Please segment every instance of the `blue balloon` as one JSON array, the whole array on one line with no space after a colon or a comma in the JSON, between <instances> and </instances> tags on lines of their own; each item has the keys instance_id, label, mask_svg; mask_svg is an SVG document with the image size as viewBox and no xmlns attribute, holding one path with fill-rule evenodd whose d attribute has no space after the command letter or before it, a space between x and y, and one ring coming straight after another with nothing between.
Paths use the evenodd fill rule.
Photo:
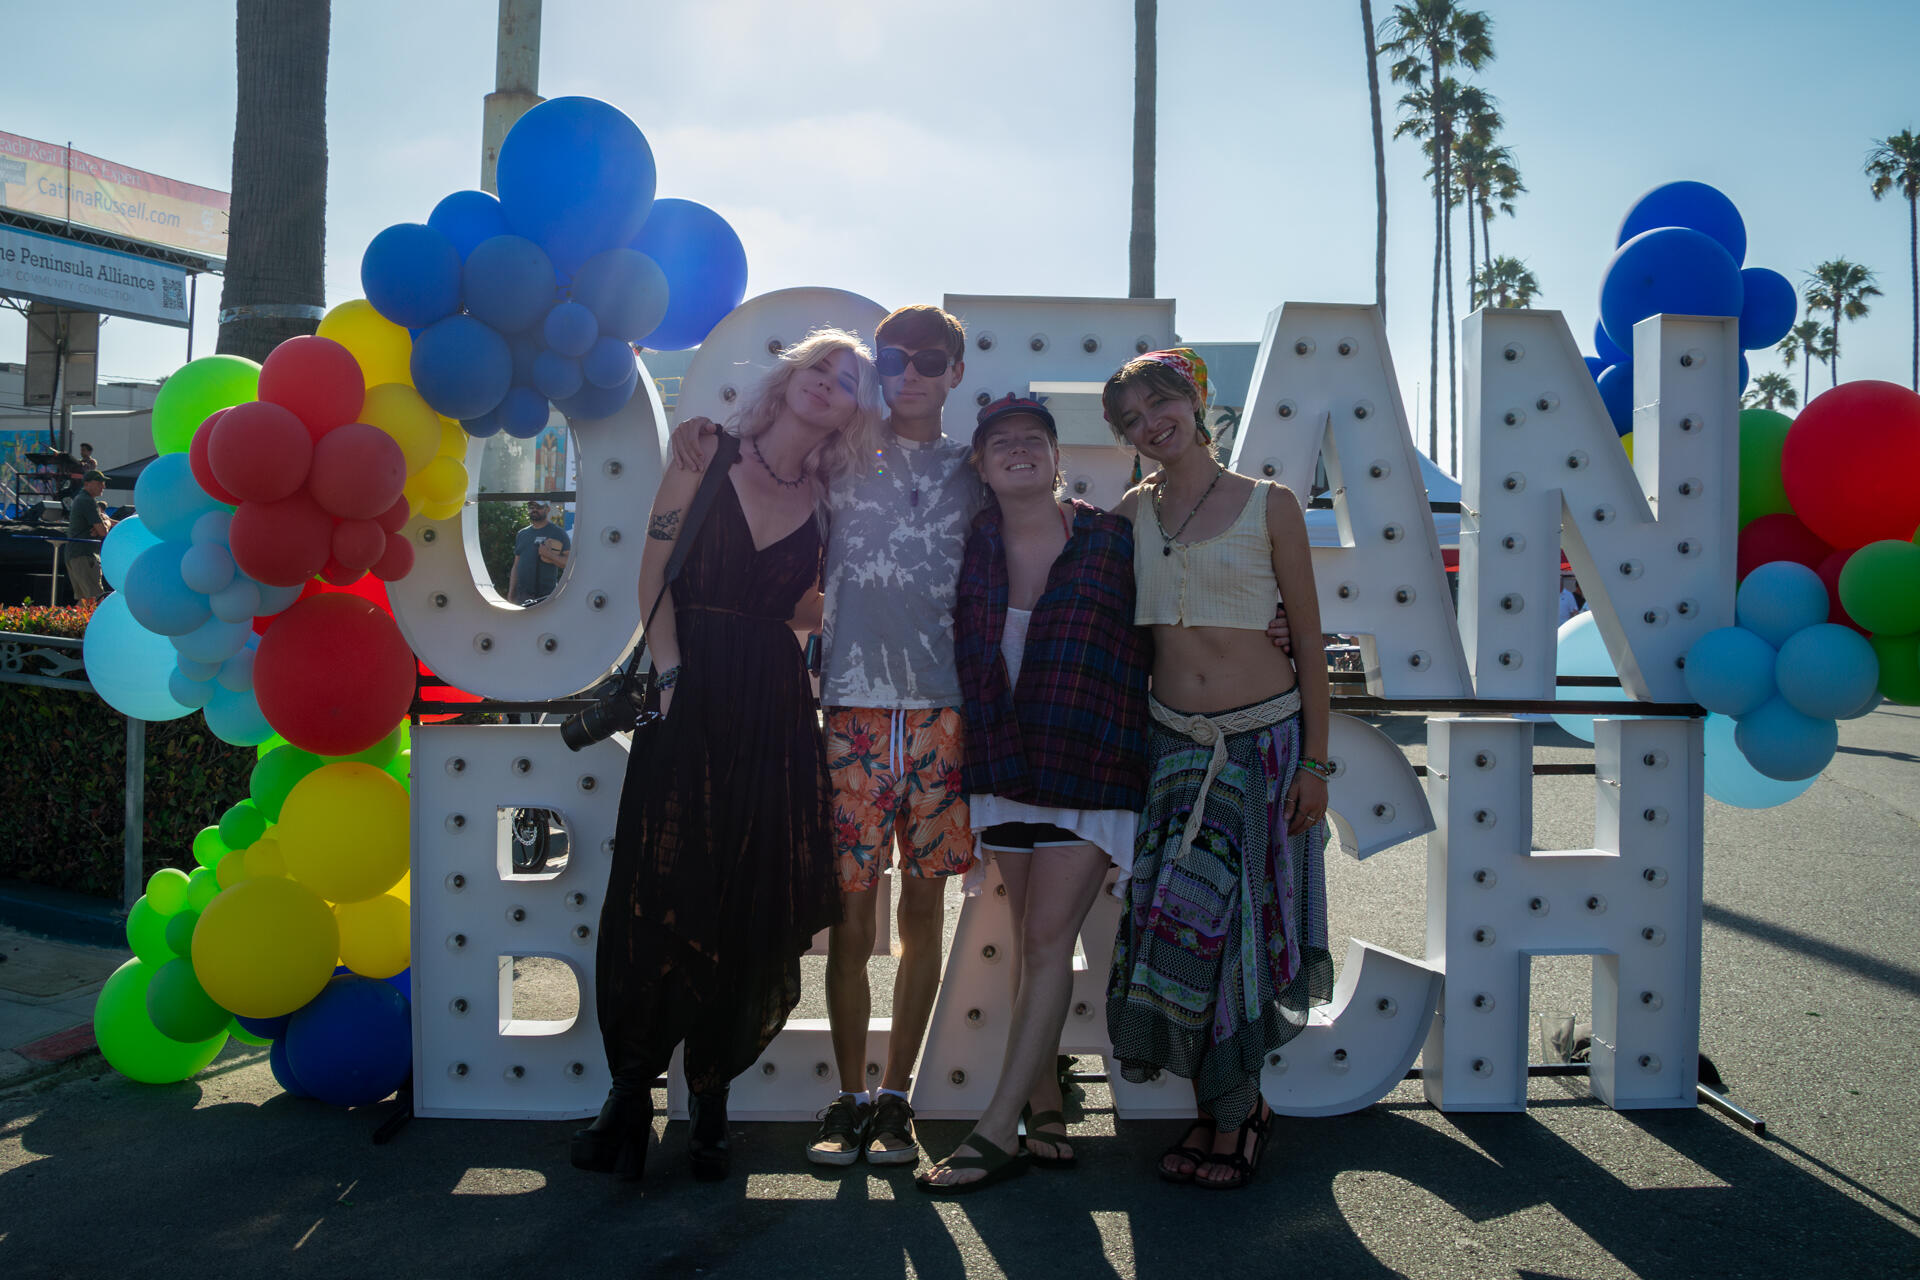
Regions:
<instances>
[{"instance_id":1,"label":"blue balloon","mask_svg":"<svg viewBox=\"0 0 1920 1280\"><path fill-rule=\"evenodd\" d=\"M508 342L512 366L511 386L533 386L536 363L540 354L546 349L539 333L529 331L509 336Z\"/></svg>"},{"instance_id":2,"label":"blue balloon","mask_svg":"<svg viewBox=\"0 0 1920 1280\"><path fill-rule=\"evenodd\" d=\"M1739 356L1737 369L1738 377L1738 393L1744 393L1750 379L1750 368L1747 356L1743 353Z\"/></svg>"},{"instance_id":3,"label":"blue balloon","mask_svg":"<svg viewBox=\"0 0 1920 1280\"><path fill-rule=\"evenodd\" d=\"M147 721L166 721L186 716L191 709L175 700L168 691L168 680L176 669L176 652L168 639L141 626L129 610L123 590L110 595L93 611L83 638L83 660L88 681L99 696L120 714Z\"/></svg>"},{"instance_id":4,"label":"blue balloon","mask_svg":"<svg viewBox=\"0 0 1920 1280\"><path fill-rule=\"evenodd\" d=\"M213 615L222 621L236 623L245 622L262 613L261 586L243 575L237 575L226 587L210 595L209 602Z\"/></svg>"},{"instance_id":5,"label":"blue balloon","mask_svg":"<svg viewBox=\"0 0 1920 1280\"><path fill-rule=\"evenodd\" d=\"M463 420L462 426L472 438L487 438L498 434L502 431L504 424L499 405L496 408L476 418Z\"/></svg>"},{"instance_id":6,"label":"blue balloon","mask_svg":"<svg viewBox=\"0 0 1920 1280\"><path fill-rule=\"evenodd\" d=\"M183 656L177 656L176 663L177 668L188 680L198 683L213 681L221 668L222 662L203 662Z\"/></svg>"},{"instance_id":7,"label":"blue balloon","mask_svg":"<svg viewBox=\"0 0 1920 1280\"><path fill-rule=\"evenodd\" d=\"M361 278L365 297L384 317L411 330L429 326L460 309L461 257L446 235L425 224L403 223L386 228L372 239L362 259Z\"/></svg>"},{"instance_id":8,"label":"blue balloon","mask_svg":"<svg viewBox=\"0 0 1920 1280\"><path fill-rule=\"evenodd\" d=\"M509 391L500 408L499 418L507 434L517 439L531 439L540 434L550 420L550 407L547 399L537 391L526 387L516 387Z\"/></svg>"},{"instance_id":9,"label":"blue balloon","mask_svg":"<svg viewBox=\"0 0 1920 1280\"><path fill-rule=\"evenodd\" d=\"M134 515L115 523L110 529L101 549L100 555L103 573L107 581L117 589L122 588L134 560L145 550L158 544L160 540L146 525L140 516Z\"/></svg>"},{"instance_id":10,"label":"blue balloon","mask_svg":"<svg viewBox=\"0 0 1920 1280\"><path fill-rule=\"evenodd\" d=\"M550 400L564 399L578 393L583 380L581 361L551 350L541 353L535 363L533 373L533 388Z\"/></svg>"},{"instance_id":11,"label":"blue balloon","mask_svg":"<svg viewBox=\"0 0 1920 1280\"><path fill-rule=\"evenodd\" d=\"M282 1015L272 1018L253 1018L235 1014L235 1019L241 1027L256 1037L269 1040L277 1040L283 1037L290 1015Z\"/></svg>"},{"instance_id":12,"label":"blue balloon","mask_svg":"<svg viewBox=\"0 0 1920 1280\"><path fill-rule=\"evenodd\" d=\"M652 333L667 315L669 307L669 282L663 270L651 257L632 249L616 248L593 256L576 271L570 288L571 299L589 309L596 322L598 334L637 343Z\"/></svg>"},{"instance_id":13,"label":"blue balloon","mask_svg":"<svg viewBox=\"0 0 1920 1280\"><path fill-rule=\"evenodd\" d=\"M202 663L221 663L245 646L254 637L249 622L230 623L210 617L201 626L186 634L172 637L172 644L181 656Z\"/></svg>"},{"instance_id":14,"label":"blue balloon","mask_svg":"<svg viewBox=\"0 0 1920 1280\"><path fill-rule=\"evenodd\" d=\"M1632 410L1633 406L1633 373L1631 364L1611 365L1598 376L1596 383L1610 420L1618 435L1624 436L1633 430Z\"/></svg>"},{"instance_id":15,"label":"blue balloon","mask_svg":"<svg viewBox=\"0 0 1920 1280\"><path fill-rule=\"evenodd\" d=\"M1629 364L1632 358L1630 349L1624 350L1609 337L1602 322L1596 319L1593 333L1596 353L1604 365Z\"/></svg>"},{"instance_id":16,"label":"blue balloon","mask_svg":"<svg viewBox=\"0 0 1920 1280\"><path fill-rule=\"evenodd\" d=\"M204 515L217 510L229 510L204 492L192 475L190 460L185 452L161 455L150 461L135 482L135 504L146 529L157 541L190 542L195 523Z\"/></svg>"},{"instance_id":17,"label":"blue balloon","mask_svg":"<svg viewBox=\"0 0 1920 1280\"><path fill-rule=\"evenodd\" d=\"M183 558L190 549L185 543L166 541L147 549L133 562L122 590L133 616L146 629L165 636L179 636L194 631L210 618L210 610L206 597L186 584L182 576Z\"/></svg>"},{"instance_id":18,"label":"blue balloon","mask_svg":"<svg viewBox=\"0 0 1920 1280\"><path fill-rule=\"evenodd\" d=\"M451 315L427 328L413 341L411 371L415 388L437 413L459 419L478 418L499 404L512 384L513 359L505 338L479 320L467 315Z\"/></svg>"},{"instance_id":19,"label":"blue balloon","mask_svg":"<svg viewBox=\"0 0 1920 1280\"><path fill-rule=\"evenodd\" d=\"M298 584L287 586L274 586L263 584L257 584L260 597L260 607L255 611L257 616L266 617L275 615L290 607L300 598L305 584Z\"/></svg>"},{"instance_id":20,"label":"blue balloon","mask_svg":"<svg viewBox=\"0 0 1920 1280\"><path fill-rule=\"evenodd\" d=\"M642 228L654 203L656 172L652 152L637 125L617 108L596 99L574 96L551 99L534 107L516 122L501 145L496 174L500 202L513 231L542 245L558 271L570 275L593 254L629 242Z\"/></svg>"},{"instance_id":21,"label":"blue balloon","mask_svg":"<svg viewBox=\"0 0 1920 1280\"><path fill-rule=\"evenodd\" d=\"M1813 778L1829 764L1837 748L1838 727L1834 720L1810 717L1792 707L1778 695L1737 721L1735 741L1751 766L1760 774L1778 781L1796 781Z\"/></svg>"},{"instance_id":22,"label":"blue balloon","mask_svg":"<svg viewBox=\"0 0 1920 1280\"><path fill-rule=\"evenodd\" d=\"M1828 621L1829 600L1824 583L1814 570L1792 561L1774 561L1755 567L1739 585L1736 597L1736 622L1779 650L1796 631Z\"/></svg>"},{"instance_id":23,"label":"blue balloon","mask_svg":"<svg viewBox=\"0 0 1920 1280\"><path fill-rule=\"evenodd\" d=\"M1556 674L1560 676L1617 676L1617 671L1607 650L1595 616L1590 610L1576 615L1561 626L1558 632ZM1593 716L1554 714L1553 719L1563 730L1582 741L1590 743L1594 741ZM1573 687L1559 695L1568 700L1630 700L1624 689L1603 687Z\"/></svg>"},{"instance_id":24,"label":"blue balloon","mask_svg":"<svg viewBox=\"0 0 1920 1280\"><path fill-rule=\"evenodd\" d=\"M1744 297L1738 325L1738 343L1743 350L1767 348L1780 341L1791 329L1798 312L1798 297L1794 286L1782 274L1767 268L1753 267L1742 270Z\"/></svg>"},{"instance_id":25,"label":"blue balloon","mask_svg":"<svg viewBox=\"0 0 1920 1280\"><path fill-rule=\"evenodd\" d=\"M1583 356L1583 360L1589 372L1590 376L1596 380L1605 369L1611 366L1597 357L1593 356Z\"/></svg>"},{"instance_id":26,"label":"blue balloon","mask_svg":"<svg viewBox=\"0 0 1920 1280\"><path fill-rule=\"evenodd\" d=\"M677 199L656 200L648 222L629 246L653 259L666 276L669 290L667 313L645 341L654 350L678 350L697 346L723 317L739 305L745 294L748 272L745 250L732 228L717 213L695 202Z\"/></svg>"},{"instance_id":27,"label":"blue balloon","mask_svg":"<svg viewBox=\"0 0 1920 1280\"><path fill-rule=\"evenodd\" d=\"M587 383L600 388L612 388L622 385L632 377L635 367L634 353L626 343L617 337L603 336L596 341L580 364L582 375Z\"/></svg>"},{"instance_id":28,"label":"blue balloon","mask_svg":"<svg viewBox=\"0 0 1920 1280\"><path fill-rule=\"evenodd\" d=\"M180 567L181 578L189 589L210 596L232 583L236 570L232 556L225 546L212 543L198 543L188 547L181 558Z\"/></svg>"},{"instance_id":29,"label":"blue balloon","mask_svg":"<svg viewBox=\"0 0 1920 1280\"><path fill-rule=\"evenodd\" d=\"M1861 718L1875 711L1885 701L1876 684L1874 691L1857 706L1848 713L1838 717L1839 720L1848 720Z\"/></svg>"},{"instance_id":30,"label":"blue balloon","mask_svg":"<svg viewBox=\"0 0 1920 1280\"><path fill-rule=\"evenodd\" d=\"M1700 637L1687 652L1683 674L1689 697L1712 713L1736 717L1752 712L1775 693L1776 649L1754 633L1738 625L1713 630Z\"/></svg>"},{"instance_id":31,"label":"blue balloon","mask_svg":"<svg viewBox=\"0 0 1920 1280\"><path fill-rule=\"evenodd\" d=\"M1616 344L1631 347L1633 326L1642 319L1661 314L1738 317L1742 307L1742 282L1738 264L1717 241L1699 231L1678 227L1664 227L1639 234L1619 248L1608 265L1601 284L1600 310L1603 327Z\"/></svg>"},{"instance_id":32,"label":"blue balloon","mask_svg":"<svg viewBox=\"0 0 1920 1280\"><path fill-rule=\"evenodd\" d=\"M258 746L273 736L274 731L261 712L251 689L236 692L219 686L203 711L209 731L223 741L240 746Z\"/></svg>"},{"instance_id":33,"label":"blue balloon","mask_svg":"<svg viewBox=\"0 0 1920 1280\"><path fill-rule=\"evenodd\" d=\"M607 417L624 407L639 385L637 365L624 383L612 388L602 388L586 382L576 395L553 405L571 421L595 420Z\"/></svg>"},{"instance_id":34,"label":"blue balloon","mask_svg":"<svg viewBox=\"0 0 1920 1280\"><path fill-rule=\"evenodd\" d=\"M219 690L214 682L195 679L185 671L177 669L168 677L168 695L183 706L193 710L203 709Z\"/></svg>"},{"instance_id":35,"label":"blue balloon","mask_svg":"<svg viewBox=\"0 0 1920 1280\"><path fill-rule=\"evenodd\" d=\"M1871 644L1852 628L1831 623L1820 623L1794 632L1780 648L1775 675L1781 697L1798 712L1815 719L1836 719L1850 716L1877 691L1879 673L1877 656Z\"/></svg>"},{"instance_id":36,"label":"blue balloon","mask_svg":"<svg viewBox=\"0 0 1920 1280\"><path fill-rule=\"evenodd\" d=\"M1785 782L1769 778L1755 770L1738 748L1736 741L1737 724L1732 718L1716 714L1706 717L1704 733L1704 786L1708 795L1719 802L1748 809L1770 808L1788 802L1811 787L1813 779Z\"/></svg>"},{"instance_id":37,"label":"blue balloon","mask_svg":"<svg viewBox=\"0 0 1920 1280\"><path fill-rule=\"evenodd\" d=\"M467 312L502 334L522 332L541 322L554 304L557 284L552 263L538 244L519 236L500 235L479 243L468 257L463 270L463 290Z\"/></svg>"},{"instance_id":38,"label":"blue balloon","mask_svg":"<svg viewBox=\"0 0 1920 1280\"><path fill-rule=\"evenodd\" d=\"M460 190L443 197L428 217L427 225L442 234L453 246L459 258L464 261L478 244L495 236L509 234L510 229L498 199L490 193L477 190Z\"/></svg>"},{"instance_id":39,"label":"blue balloon","mask_svg":"<svg viewBox=\"0 0 1920 1280\"><path fill-rule=\"evenodd\" d=\"M272 1038L269 1053L269 1064L272 1075L288 1095L297 1098L308 1099L314 1096L300 1084L288 1061L284 1034Z\"/></svg>"},{"instance_id":40,"label":"blue balloon","mask_svg":"<svg viewBox=\"0 0 1920 1280\"><path fill-rule=\"evenodd\" d=\"M352 974L334 976L317 997L291 1015L284 1039L288 1064L300 1084L319 1100L338 1106L349 1107L376 1102L390 1095L404 1083L411 1069L411 1030L407 999L386 982Z\"/></svg>"},{"instance_id":41,"label":"blue balloon","mask_svg":"<svg viewBox=\"0 0 1920 1280\"><path fill-rule=\"evenodd\" d=\"M411 1003L411 972L410 967L383 980L391 986Z\"/></svg>"},{"instance_id":42,"label":"blue balloon","mask_svg":"<svg viewBox=\"0 0 1920 1280\"><path fill-rule=\"evenodd\" d=\"M229 544L229 537L233 511L222 506L197 518L194 522L188 539L195 545L212 545L226 548Z\"/></svg>"},{"instance_id":43,"label":"blue balloon","mask_svg":"<svg viewBox=\"0 0 1920 1280\"><path fill-rule=\"evenodd\" d=\"M589 308L577 302L567 301L554 306L545 319L542 333L549 348L563 356L577 358L585 355L599 334L598 324Z\"/></svg>"},{"instance_id":44,"label":"blue balloon","mask_svg":"<svg viewBox=\"0 0 1920 1280\"><path fill-rule=\"evenodd\" d=\"M1624 217L1616 237L1616 246L1623 245L1636 236L1650 230L1673 227L1690 229L1710 237L1724 249L1737 265L1744 261L1747 239L1743 219L1731 200L1720 191L1704 183L1683 180L1668 183L1653 189L1641 197Z\"/></svg>"},{"instance_id":45,"label":"blue balloon","mask_svg":"<svg viewBox=\"0 0 1920 1280\"><path fill-rule=\"evenodd\" d=\"M252 642L224 662L218 670L217 681L220 687L234 693L248 692L253 686L253 673L256 649Z\"/></svg>"}]
</instances>

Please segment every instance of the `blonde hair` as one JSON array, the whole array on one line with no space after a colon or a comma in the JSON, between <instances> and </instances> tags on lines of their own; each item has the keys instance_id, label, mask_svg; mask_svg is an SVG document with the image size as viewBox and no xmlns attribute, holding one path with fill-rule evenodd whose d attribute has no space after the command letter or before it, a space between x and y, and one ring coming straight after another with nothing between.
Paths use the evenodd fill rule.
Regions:
<instances>
[{"instance_id":1,"label":"blonde hair","mask_svg":"<svg viewBox=\"0 0 1920 1280\"><path fill-rule=\"evenodd\" d=\"M836 328L820 328L778 353L776 364L760 381L728 428L742 440L749 440L770 429L783 409L792 377L843 350L853 354L858 371L853 415L847 425L830 434L815 451L817 476L824 482L862 466L875 441L884 412L880 383L871 352L856 334Z\"/></svg>"}]
</instances>

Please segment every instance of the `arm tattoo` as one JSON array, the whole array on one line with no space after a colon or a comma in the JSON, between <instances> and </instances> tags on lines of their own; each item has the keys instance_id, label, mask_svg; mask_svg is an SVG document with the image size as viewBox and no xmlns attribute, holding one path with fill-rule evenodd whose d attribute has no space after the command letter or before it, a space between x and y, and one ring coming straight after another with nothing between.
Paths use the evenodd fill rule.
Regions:
<instances>
[{"instance_id":1,"label":"arm tattoo","mask_svg":"<svg viewBox=\"0 0 1920 1280\"><path fill-rule=\"evenodd\" d=\"M680 520L680 512L676 510L653 517L648 525L648 536L656 540L671 541L675 539Z\"/></svg>"}]
</instances>

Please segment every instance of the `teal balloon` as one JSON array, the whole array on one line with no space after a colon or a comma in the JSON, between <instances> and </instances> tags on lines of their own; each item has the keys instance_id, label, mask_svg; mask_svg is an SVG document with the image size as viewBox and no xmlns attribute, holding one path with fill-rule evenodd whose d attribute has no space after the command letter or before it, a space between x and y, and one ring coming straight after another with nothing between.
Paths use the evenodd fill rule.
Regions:
<instances>
[{"instance_id":1,"label":"teal balloon","mask_svg":"<svg viewBox=\"0 0 1920 1280\"><path fill-rule=\"evenodd\" d=\"M224 1033L232 1015L220 1006L207 994L195 975L191 960L183 957L163 964L155 971L147 990L147 1012L156 1030L171 1039L185 1043L198 1043Z\"/></svg>"},{"instance_id":2,"label":"teal balloon","mask_svg":"<svg viewBox=\"0 0 1920 1280\"><path fill-rule=\"evenodd\" d=\"M164 541L144 550L128 570L122 592L137 621L149 630L172 637L188 635L210 619L210 607L205 595L188 585L183 577L184 559L193 549L184 542Z\"/></svg>"},{"instance_id":3,"label":"teal balloon","mask_svg":"<svg viewBox=\"0 0 1920 1280\"><path fill-rule=\"evenodd\" d=\"M147 995L158 968L138 958L129 961L109 977L96 1002L93 1019L96 1041L106 1061L124 1076L144 1083L167 1084L187 1079L206 1067L221 1050L228 1038L224 1029L203 1040L191 1044L177 1041L161 1033L154 1025L147 1008Z\"/></svg>"},{"instance_id":4,"label":"teal balloon","mask_svg":"<svg viewBox=\"0 0 1920 1280\"><path fill-rule=\"evenodd\" d=\"M189 544L195 523L206 513L228 509L206 494L192 474L188 452L162 454L149 462L135 482L135 506L148 531L158 540Z\"/></svg>"},{"instance_id":5,"label":"teal balloon","mask_svg":"<svg viewBox=\"0 0 1920 1280\"><path fill-rule=\"evenodd\" d=\"M1811 787L1813 780L1781 781L1767 777L1754 769L1736 745L1736 721L1722 715L1709 715L1706 719L1704 734L1704 786L1708 796L1722 803L1746 809L1765 809L1789 802Z\"/></svg>"},{"instance_id":6,"label":"teal balloon","mask_svg":"<svg viewBox=\"0 0 1920 1280\"><path fill-rule=\"evenodd\" d=\"M158 544L160 540L137 514L121 520L112 526L101 548L102 571L107 581L117 589L123 589L133 562L143 551Z\"/></svg>"},{"instance_id":7,"label":"teal balloon","mask_svg":"<svg viewBox=\"0 0 1920 1280\"><path fill-rule=\"evenodd\" d=\"M1829 599L1825 583L1814 570L1796 562L1782 560L1765 563L1752 570L1741 583L1736 594L1737 623L1778 650L1794 632L1828 621Z\"/></svg>"},{"instance_id":8,"label":"teal balloon","mask_svg":"<svg viewBox=\"0 0 1920 1280\"><path fill-rule=\"evenodd\" d=\"M1683 676L1690 697L1710 712L1736 717L1756 709L1775 692L1775 670L1780 657L1773 647L1743 627L1722 627L1701 636L1687 652Z\"/></svg>"},{"instance_id":9,"label":"teal balloon","mask_svg":"<svg viewBox=\"0 0 1920 1280\"><path fill-rule=\"evenodd\" d=\"M1811 779L1829 764L1837 748L1837 725L1834 720L1810 717L1792 707L1783 697L1776 696L1736 722L1735 742L1755 770L1771 779L1789 782Z\"/></svg>"},{"instance_id":10,"label":"teal balloon","mask_svg":"<svg viewBox=\"0 0 1920 1280\"><path fill-rule=\"evenodd\" d=\"M1593 612L1587 611L1576 615L1561 626L1558 635L1556 674L1562 676L1617 676ZM1563 700L1630 700L1623 689L1603 687L1576 687L1562 690L1559 695ZM1563 730L1582 741L1590 743L1594 741L1593 716L1554 714L1553 719Z\"/></svg>"},{"instance_id":11,"label":"teal balloon","mask_svg":"<svg viewBox=\"0 0 1920 1280\"><path fill-rule=\"evenodd\" d=\"M1775 678L1781 696L1799 713L1817 719L1851 718L1862 704L1876 695L1879 670L1877 656L1868 640L1852 628L1832 623L1823 623L1799 630L1779 650Z\"/></svg>"},{"instance_id":12,"label":"teal balloon","mask_svg":"<svg viewBox=\"0 0 1920 1280\"><path fill-rule=\"evenodd\" d=\"M169 721L189 714L190 710L170 694L167 682L175 669L176 652L168 638L147 630L135 620L121 591L102 601L91 616L83 641L83 656L87 677L95 692L120 714L147 721Z\"/></svg>"}]
</instances>

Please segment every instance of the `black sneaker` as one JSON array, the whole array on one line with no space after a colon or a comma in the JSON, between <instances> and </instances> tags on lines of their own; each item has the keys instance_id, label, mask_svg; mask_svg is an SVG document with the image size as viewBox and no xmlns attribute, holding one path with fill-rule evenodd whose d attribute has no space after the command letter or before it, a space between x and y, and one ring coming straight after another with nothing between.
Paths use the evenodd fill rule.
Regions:
<instances>
[{"instance_id":1,"label":"black sneaker","mask_svg":"<svg viewBox=\"0 0 1920 1280\"><path fill-rule=\"evenodd\" d=\"M917 1163L920 1155L913 1123L914 1111L906 1099L891 1093L880 1093L873 1109L872 1118L867 1131L865 1149L867 1161L874 1165L904 1165Z\"/></svg>"},{"instance_id":2,"label":"black sneaker","mask_svg":"<svg viewBox=\"0 0 1920 1280\"><path fill-rule=\"evenodd\" d=\"M807 1159L814 1164L842 1167L850 1166L859 1160L874 1111L872 1104L859 1102L853 1095L842 1093L819 1115L822 1122L818 1135L807 1151Z\"/></svg>"}]
</instances>

